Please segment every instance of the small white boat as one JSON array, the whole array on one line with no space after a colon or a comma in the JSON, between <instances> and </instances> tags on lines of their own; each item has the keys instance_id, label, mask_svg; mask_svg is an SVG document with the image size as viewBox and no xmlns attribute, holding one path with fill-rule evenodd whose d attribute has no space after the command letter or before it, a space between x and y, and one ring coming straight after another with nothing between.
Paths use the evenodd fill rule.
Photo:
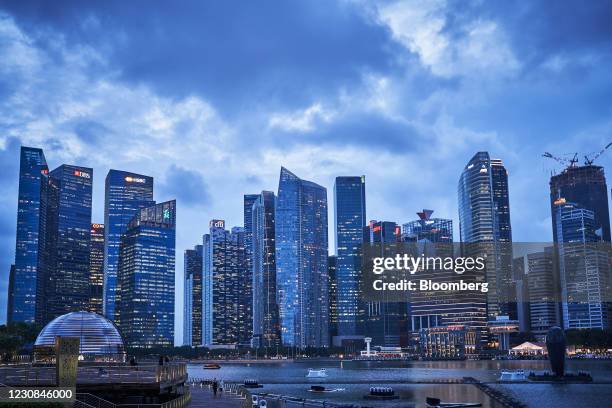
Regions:
<instances>
[{"instance_id":1,"label":"small white boat","mask_svg":"<svg viewBox=\"0 0 612 408\"><path fill-rule=\"evenodd\" d=\"M500 376L499 381L526 381L527 377L524 371L522 370L519 370L515 371L502 371Z\"/></svg>"},{"instance_id":2,"label":"small white boat","mask_svg":"<svg viewBox=\"0 0 612 408\"><path fill-rule=\"evenodd\" d=\"M323 378L328 376L325 368L320 368L322 369L309 369L306 377L309 378Z\"/></svg>"}]
</instances>

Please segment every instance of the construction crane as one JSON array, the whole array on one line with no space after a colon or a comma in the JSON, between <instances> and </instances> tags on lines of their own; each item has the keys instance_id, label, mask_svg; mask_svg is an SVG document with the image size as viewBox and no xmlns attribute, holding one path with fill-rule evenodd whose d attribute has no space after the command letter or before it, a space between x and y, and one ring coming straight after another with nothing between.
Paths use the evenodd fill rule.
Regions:
<instances>
[{"instance_id":1,"label":"construction crane","mask_svg":"<svg viewBox=\"0 0 612 408\"><path fill-rule=\"evenodd\" d=\"M546 152L541 156L544 157L549 158L554 160L568 167L574 167L575 165L578 161L577 156L578 158L578 153L574 153L574 155L571 159L559 157L552 154L548 152Z\"/></svg>"},{"instance_id":2,"label":"construction crane","mask_svg":"<svg viewBox=\"0 0 612 408\"><path fill-rule=\"evenodd\" d=\"M611 145L612 147L612 142L608 144L604 147L604 148L595 154L594 154L592 158L589 158L589 154L584 156L585 160L585 165L588 166L592 165L594 161L600 157Z\"/></svg>"}]
</instances>

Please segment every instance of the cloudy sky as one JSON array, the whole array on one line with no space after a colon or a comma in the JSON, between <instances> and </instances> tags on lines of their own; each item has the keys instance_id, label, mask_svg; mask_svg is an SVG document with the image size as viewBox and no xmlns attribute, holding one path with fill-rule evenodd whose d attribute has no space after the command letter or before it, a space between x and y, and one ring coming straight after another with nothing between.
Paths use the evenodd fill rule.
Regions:
<instances>
[{"instance_id":1,"label":"cloudy sky","mask_svg":"<svg viewBox=\"0 0 612 408\"><path fill-rule=\"evenodd\" d=\"M550 172L560 168L540 156L545 150L560 154L597 151L612 139L612 2L606 1L455 2L442 0L389 2L341 1L179 2L143 1L68 2L0 1L0 323L5 319L7 275L14 256L19 145L43 147L51 169L63 163L94 167L94 221L103 222L103 183L109 167L154 175L156 200L178 199L177 278L177 306L182 302L182 250L200 242L210 218L224 218L228 225L242 225L242 194L276 189L281 164L300 176L326 186L331 207L333 179L339 175L366 175L368 218L404 222L414 219L418 210L431 207L437 216L457 219L457 180L464 165L478 149L504 160L509 172L512 227L515 241L543 241L551 239L547 184ZM612 153L599 160L609 171ZM177 307L177 330L182 322L182 307ZM333 252L333 219L330 215L330 241Z\"/></svg>"}]
</instances>

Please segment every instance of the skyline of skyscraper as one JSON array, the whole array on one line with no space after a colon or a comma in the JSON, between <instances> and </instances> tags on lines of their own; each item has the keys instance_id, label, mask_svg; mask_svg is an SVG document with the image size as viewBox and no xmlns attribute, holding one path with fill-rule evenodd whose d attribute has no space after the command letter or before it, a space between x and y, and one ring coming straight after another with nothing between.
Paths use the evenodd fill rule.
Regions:
<instances>
[{"instance_id":1,"label":"skyline of skyscraper","mask_svg":"<svg viewBox=\"0 0 612 408\"><path fill-rule=\"evenodd\" d=\"M252 286L253 310L253 345L257 347L272 347L280 344L280 325L277 298L276 252L275 239L275 208L276 198L273 191L262 191L252 205L252 276L253 282Z\"/></svg>"},{"instance_id":2,"label":"skyline of skyscraper","mask_svg":"<svg viewBox=\"0 0 612 408\"><path fill-rule=\"evenodd\" d=\"M203 346L222 346L235 347L245 341L251 342L252 321L244 321L243 317L245 307L239 303L245 300L241 290L241 275L244 275L246 265L244 243L244 228L234 227L231 231L225 230L225 220L214 219L209 222L209 233L203 236L203 335Z\"/></svg>"},{"instance_id":3,"label":"skyline of skyscraper","mask_svg":"<svg viewBox=\"0 0 612 408\"><path fill-rule=\"evenodd\" d=\"M373 343L389 347L396 347L401 345L403 339L407 343L407 338L401 339L408 335L408 297L402 302L386 300L389 294L385 290L382 294L385 300L376 302L366 302L365 309L364 335L373 339ZM363 230L364 244L370 244L374 250L379 251L381 257L393 256L395 251L393 244L401 241L401 229L395 222L370 220L368 225Z\"/></svg>"},{"instance_id":4,"label":"skyline of skyscraper","mask_svg":"<svg viewBox=\"0 0 612 408\"><path fill-rule=\"evenodd\" d=\"M197 245L192 249L188 249L184 251L184 297L183 301L184 305L183 322L183 345L196 346L202 345L202 329L203 325L202 318L202 287L203 265L203 245Z\"/></svg>"},{"instance_id":5,"label":"skyline of skyscraper","mask_svg":"<svg viewBox=\"0 0 612 408\"><path fill-rule=\"evenodd\" d=\"M477 152L467 164L461 174L458 185L458 200L460 240L463 244L463 256L483 256L486 252L487 258L484 278L489 284L488 291L482 300L474 299L476 303L484 303L486 307L486 315L482 321L480 317L472 321L472 327L484 331L486 327L486 319L493 320L500 315L509 315L512 319L516 318L516 304L511 302L514 297L514 286L512 282L512 237L510 221L509 198L507 172L500 159L491 159L488 152Z\"/></svg>"},{"instance_id":6,"label":"skyline of skyscraper","mask_svg":"<svg viewBox=\"0 0 612 408\"><path fill-rule=\"evenodd\" d=\"M92 223L90 233L91 237L90 252L89 299L89 304L88 311L102 314L103 290L103 284L104 280L103 276L104 268L104 224Z\"/></svg>"},{"instance_id":7,"label":"skyline of skyscraper","mask_svg":"<svg viewBox=\"0 0 612 408\"><path fill-rule=\"evenodd\" d=\"M281 167L276 208L276 246L277 284L282 343L287 346L306 347L327 347L329 340L327 271L328 243L327 190L318 184L301 179L284 167Z\"/></svg>"},{"instance_id":8,"label":"skyline of skyscraper","mask_svg":"<svg viewBox=\"0 0 612 408\"><path fill-rule=\"evenodd\" d=\"M554 222L556 230L559 278L561 285L561 300L563 324L565 329L577 329L592 328L607 329L610 325L610 303L605 301L610 288L610 276L609 252L601 247L601 237L596 231L601 228L594 211L586 209L576 203L564 202L556 202Z\"/></svg>"},{"instance_id":9,"label":"skyline of skyscraper","mask_svg":"<svg viewBox=\"0 0 612 408\"><path fill-rule=\"evenodd\" d=\"M551 217L553 221L553 242L557 242L557 236L558 232L554 217L557 203L564 201L577 204L583 208L592 211L595 218L596 230L601 229L600 235L603 240L607 242L611 242L610 229L610 222L608 200L608 192L604 169L603 167L593 165L577 166L573 165L565 168L561 173L554 175L550 178L550 199Z\"/></svg>"},{"instance_id":10,"label":"skyline of skyscraper","mask_svg":"<svg viewBox=\"0 0 612 408\"><path fill-rule=\"evenodd\" d=\"M352 337L363 336L364 303L360 299L361 259L361 251L363 243L363 229L366 224L365 176L346 176L335 178L334 187L335 251L336 255L337 315L337 336L341 338L347 336Z\"/></svg>"},{"instance_id":11,"label":"skyline of skyscraper","mask_svg":"<svg viewBox=\"0 0 612 408\"><path fill-rule=\"evenodd\" d=\"M16 245L14 262L15 268L13 283L12 299L11 308L7 309L7 322L24 322L33 323L35 319L36 306L37 276L38 261L41 181L43 175L48 174L48 166L42 149L29 147L21 146L20 153L19 179L17 213Z\"/></svg>"},{"instance_id":12,"label":"skyline of skyscraper","mask_svg":"<svg viewBox=\"0 0 612 408\"><path fill-rule=\"evenodd\" d=\"M115 293L117 285L117 273L119 257L119 250L122 234L126 232L127 226L135 215L142 209L154 205L153 194L153 178L135 173L111 169L107 174L105 181L104 221L105 227L104 260L104 279L103 312L105 317L112 321L115 321Z\"/></svg>"},{"instance_id":13,"label":"skyline of skyscraper","mask_svg":"<svg viewBox=\"0 0 612 408\"><path fill-rule=\"evenodd\" d=\"M84 167L63 164L43 177L41 192L39 247L39 264L37 282L36 323L45 324L56 317L69 312L87 310L89 302L90 255L93 169Z\"/></svg>"},{"instance_id":14,"label":"skyline of skyscraper","mask_svg":"<svg viewBox=\"0 0 612 408\"><path fill-rule=\"evenodd\" d=\"M117 279L118 287L116 299L117 321L119 329L127 346L136 348L169 347L174 345L175 254L176 236L176 201L172 200L139 210L127 225L127 229L121 238Z\"/></svg>"}]
</instances>

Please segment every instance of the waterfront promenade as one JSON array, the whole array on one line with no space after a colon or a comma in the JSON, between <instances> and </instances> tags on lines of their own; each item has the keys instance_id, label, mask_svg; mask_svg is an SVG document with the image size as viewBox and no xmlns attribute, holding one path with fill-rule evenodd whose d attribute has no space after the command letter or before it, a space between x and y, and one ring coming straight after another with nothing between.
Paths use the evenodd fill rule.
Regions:
<instances>
[{"instance_id":1,"label":"waterfront promenade","mask_svg":"<svg viewBox=\"0 0 612 408\"><path fill-rule=\"evenodd\" d=\"M216 398L215 398L211 389L205 386L194 385L190 388L191 394L191 402L189 407L197 408L201 407L220 408L244 408L244 400L237 396L222 392L218 393Z\"/></svg>"}]
</instances>

